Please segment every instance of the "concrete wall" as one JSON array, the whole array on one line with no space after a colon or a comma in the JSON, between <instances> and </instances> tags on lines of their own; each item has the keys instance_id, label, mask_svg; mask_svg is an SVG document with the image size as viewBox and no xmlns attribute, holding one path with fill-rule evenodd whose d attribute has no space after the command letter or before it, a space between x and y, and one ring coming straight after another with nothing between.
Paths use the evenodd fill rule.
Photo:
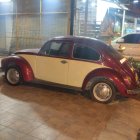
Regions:
<instances>
[{"instance_id":1,"label":"concrete wall","mask_svg":"<svg viewBox=\"0 0 140 140\"><path fill-rule=\"evenodd\" d=\"M68 34L69 10L69 0L52 0L54 1L46 0L42 0L42 3L40 3L40 0L14 0L14 1L7 4L0 4L0 9L4 9L0 11L0 55L5 53L8 49L9 52L15 52L16 50L28 48L36 48L40 47L50 38L57 36L61 36L66 35Z\"/></svg>"}]
</instances>

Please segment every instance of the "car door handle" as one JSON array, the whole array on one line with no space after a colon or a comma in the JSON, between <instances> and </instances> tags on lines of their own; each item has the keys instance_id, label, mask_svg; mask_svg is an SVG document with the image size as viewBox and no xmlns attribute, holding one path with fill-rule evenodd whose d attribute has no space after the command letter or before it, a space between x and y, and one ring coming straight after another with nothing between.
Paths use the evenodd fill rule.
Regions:
<instances>
[{"instance_id":1,"label":"car door handle","mask_svg":"<svg viewBox=\"0 0 140 140\"><path fill-rule=\"evenodd\" d=\"M66 60L62 60L61 63L64 64L68 63Z\"/></svg>"}]
</instances>

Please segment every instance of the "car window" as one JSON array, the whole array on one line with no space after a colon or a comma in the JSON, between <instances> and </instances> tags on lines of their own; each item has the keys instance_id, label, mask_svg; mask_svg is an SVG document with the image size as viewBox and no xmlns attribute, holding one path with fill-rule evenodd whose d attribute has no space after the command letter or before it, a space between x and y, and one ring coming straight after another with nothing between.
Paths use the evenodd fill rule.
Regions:
<instances>
[{"instance_id":1,"label":"car window","mask_svg":"<svg viewBox=\"0 0 140 140\"><path fill-rule=\"evenodd\" d=\"M48 42L44 44L39 53L45 55L49 54L50 44L50 42Z\"/></svg>"},{"instance_id":2,"label":"car window","mask_svg":"<svg viewBox=\"0 0 140 140\"><path fill-rule=\"evenodd\" d=\"M70 49L72 45L72 43L68 42L62 43L64 42L51 42L50 46L49 55L54 56L68 57L69 55Z\"/></svg>"},{"instance_id":3,"label":"car window","mask_svg":"<svg viewBox=\"0 0 140 140\"><path fill-rule=\"evenodd\" d=\"M50 46L49 55L57 56L59 52L60 48L62 44L63 43L52 42Z\"/></svg>"},{"instance_id":4,"label":"car window","mask_svg":"<svg viewBox=\"0 0 140 140\"><path fill-rule=\"evenodd\" d=\"M92 60L96 61L100 59L100 54L92 48L79 44L75 44L74 46L73 57L75 58L87 60Z\"/></svg>"},{"instance_id":5,"label":"car window","mask_svg":"<svg viewBox=\"0 0 140 140\"><path fill-rule=\"evenodd\" d=\"M69 55L70 49L72 45L72 43L63 43L61 47L59 52L59 56L65 56L65 57Z\"/></svg>"},{"instance_id":6,"label":"car window","mask_svg":"<svg viewBox=\"0 0 140 140\"><path fill-rule=\"evenodd\" d=\"M124 41L124 43L131 43L129 44L133 43L138 44L140 43L140 35L138 34L131 34L127 35L123 37Z\"/></svg>"}]
</instances>

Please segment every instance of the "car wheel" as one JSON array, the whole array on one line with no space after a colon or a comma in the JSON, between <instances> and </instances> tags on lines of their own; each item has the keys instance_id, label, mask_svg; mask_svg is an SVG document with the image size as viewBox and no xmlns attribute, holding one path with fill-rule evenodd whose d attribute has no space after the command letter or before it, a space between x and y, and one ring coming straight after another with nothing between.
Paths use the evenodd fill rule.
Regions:
<instances>
[{"instance_id":1,"label":"car wheel","mask_svg":"<svg viewBox=\"0 0 140 140\"><path fill-rule=\"evenodd\" d=\"M10 67L6 69L5 74L6 81L11 85L15 86L20 84L22 81L22 76L19 68L15 66L16 67L12 66L14 67Z\"/></svg>"},{"instance_id":2,"label":"car wheel","mask_svg":"<svg viewBox=\"0 0 140 140\"><path fill-rule=\"evenodd\" d=\"M113 100L115 99L116 91L116 90L113 83L108 80L104 78L95 78L93 81L92 85L91 86L90 92L91 96L92 99L98 101L96 102L105 103L109 103Z\"/></svg>"}]
</instances>

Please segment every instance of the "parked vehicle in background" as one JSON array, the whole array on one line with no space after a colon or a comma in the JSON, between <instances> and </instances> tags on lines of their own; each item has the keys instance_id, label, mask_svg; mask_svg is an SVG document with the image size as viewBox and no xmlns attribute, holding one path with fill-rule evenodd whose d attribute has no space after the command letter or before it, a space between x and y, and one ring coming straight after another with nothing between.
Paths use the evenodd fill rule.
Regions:
<instances>
[{"instance_id":1,"label":"parked vehicle in background","mask_svg":"<svg viewBox=\"0 0 140 140\"><path fill-rule=\"evenodd\" d=\"M134 94L140 93L139 82L137 73L128 61L119 53L115 49L96 39L89 38L83 37L73 37L57 37L52 39L45 43L41 49L32 49L22 50L15 53L15 55L10 56L2 60L2 69L5 73L5 77L8 83L13 86L21 84L23 82L28 82L37 80L38 81L44 81L50 84L54 83L58 86L62 85L68 88L73 88L79 90L83 92L88 92L93 100L103 103L107 103L111 102L115 98L118 93L124 96L130 97Z\"/></svg>"},{"instance_id":2,"label":"parked vehicle in background","mask_svg":"<svg viewBox=\"0 0 140 140\"><path fill-rule=\"evenodd\" d=\"M140 33L133 33L125 35L122 37L120 37L111 42L111 45L117 50L123 54L121 55L123 55L128 58L132 58L131 57L136 61L140 61Z\"/></svg>"}]
</instances>

